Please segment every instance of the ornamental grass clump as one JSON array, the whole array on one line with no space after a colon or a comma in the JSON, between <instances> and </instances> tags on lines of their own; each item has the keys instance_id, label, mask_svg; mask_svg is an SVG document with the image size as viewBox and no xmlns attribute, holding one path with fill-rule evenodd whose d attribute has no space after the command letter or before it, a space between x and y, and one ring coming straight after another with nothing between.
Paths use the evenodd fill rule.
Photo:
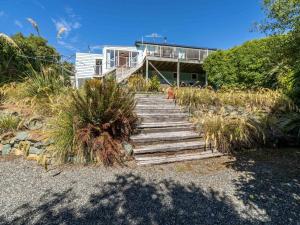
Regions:
<instances>
[{"instance_id":1,"label":"ornamental grass clump","mask_svg":"<svg viewBox=\"0 0 300 225\"><path fill-rule=\"evenodd\" d=\"M212 89L182 88L176 88L175 93L176 103L188 108L193 117L193 119L204 134L206 139L206 143L223 152L229 152L241 149L246 149L266 146L276 146L282 144L290 144L295 142L299 142L300 133L299 124L299 108L285 94L278 90L261 89L255 90L236 90L238 89L213 91Z\"/></svg>"},{"instance_id":2,"label":"ornamental grass clump","mask_svg":"<svg viewBox=\"0 0 300 225\"><path fill-rule=\"evenodd\" d=\"M107 166L122 162L122 156L120 142L129 138L129 136L133 129L136 119L135 113L133 112L135 105L134 95L119 85L112 79L107 79L103 80L90 80L85 83L84 90L76 91L72 94L72 100L69 105L63 108L53 123L51 135L55 144L50 152L58 162L66 162L70 161L82 163L92 162L97 163L101 162Z\"/></svg>"},{"instance_id":3,"label":"ornamental grass clump","mask_svg":"<svg viewBox=\"0 0 300 225\"><path fill-rule=\"evenodd\" d=\"M10 115L0 115L0 135L11 131L11 132L17 130L19 125L21 121L21 120L18 116Z\"/></svg>"},{"instance_id":4,"label":"ornamental grass clump","mask_svg":"<svg viewBox=\"0 0 300 225\"><path fill-rule=\"evenodd\" d=\"M241 116L230 116L225 117L221 115L213 115L207 116L207 115L197 122L201 123L204 132L206 144L207 146L212 145L213 148L221 152L226 153L231 152L237 150L245 149L254 148L261 146L265 144L266 135L263 128L264 126L260 121L253 118L249 118Z\"/></svg>"}]
</instances>

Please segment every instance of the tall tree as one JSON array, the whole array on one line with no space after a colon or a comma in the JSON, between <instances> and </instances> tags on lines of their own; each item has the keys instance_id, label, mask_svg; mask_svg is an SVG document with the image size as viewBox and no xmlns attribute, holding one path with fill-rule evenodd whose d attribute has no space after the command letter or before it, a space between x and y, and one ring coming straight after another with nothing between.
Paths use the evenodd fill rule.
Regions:
<instances>
[{"instance_id":1,"label":"tall tree","mask_svg":"<svg viewBox=\"0 0 300 225\"><path fill-rule=\"evenodd\" d=\"M259 26L260 30L272 34L279 34L277 33L285 34L289 37L284 48L282 50L286 56L286 60L293 69L294 71L294 75L292 78L293 85L293 90L291 94L296 98L294 99L299 99L300 95L300 0L263 0L263 7L266 14L266 18Z\"/></svg>"}]
</instances>

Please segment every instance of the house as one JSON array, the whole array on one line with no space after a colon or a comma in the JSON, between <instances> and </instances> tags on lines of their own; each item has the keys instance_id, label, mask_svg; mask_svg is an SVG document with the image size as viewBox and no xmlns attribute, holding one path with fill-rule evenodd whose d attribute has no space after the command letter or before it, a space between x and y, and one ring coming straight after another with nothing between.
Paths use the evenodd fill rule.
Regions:
<instances>
[{"instance_id":1,"label":"house","mask_svg":"<svg viewBox=\"0 0 300 225\"><path fill-rule=\"evenodd\" d=\"M160 78L161 82L171 85L203 85L207 84L207 78L202 66L204 59L212 52L217 50L215 49L189 46L163 43L136 41L134 46L107 46L103 47L102 54L82 53L76 53L76 61L75 70L76 68L75 81L76 87L80 87L87 79L103 77L109 74L113 74L118 82L123 82L132 75L138 73L142 74L147 80L156 74Z\"/></svg>"}]
</instances>

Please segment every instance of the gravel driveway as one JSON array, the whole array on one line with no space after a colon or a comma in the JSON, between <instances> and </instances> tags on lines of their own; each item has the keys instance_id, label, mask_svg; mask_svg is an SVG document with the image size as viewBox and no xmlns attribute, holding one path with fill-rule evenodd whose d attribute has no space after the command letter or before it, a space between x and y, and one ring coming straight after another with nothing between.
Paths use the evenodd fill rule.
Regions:
<instances>
[{"instance_id":1,"label":"gravel driveway","mask_svg":"<svg viewBox=\"0 0 300 225\"><path fill-rule=\"evenodd\" d=\"M82 167L78 166L58 168L46 171L35 163L19 159L0 159L0 224L147 224L263 224L300 224L300 184L299 173L300 169L289 164L277 165L275 160L264 160L256 161L252 158L234 160L227 157L216 158L195 162L146 167L138 167L133 165L122 168Z\"/></svg>"}]
</instances>

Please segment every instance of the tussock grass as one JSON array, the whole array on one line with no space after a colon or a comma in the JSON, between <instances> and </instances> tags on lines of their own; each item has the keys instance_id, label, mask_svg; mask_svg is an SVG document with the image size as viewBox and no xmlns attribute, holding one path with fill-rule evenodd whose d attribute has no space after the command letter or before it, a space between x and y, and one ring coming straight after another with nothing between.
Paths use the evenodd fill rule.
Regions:
<instances>
[{"instance_id":1,"label":"tussock grass","mask_svg":"<svg viewBox=\"0 0 300 225\"><path fill-rule=\"evenodd\" d=\"M17 129L21 121L21 119L19 117L11 115L0 115L0 134L6 133L6 132L18 130Z\"/></svg>"},{"instance_id":2,"label":"tussock grass","mask_svg":"<svg viewBox=\"0 0 300 225\"><path fill-rule=\"evenodd\" d=\"M249 90L243 91L240 90L224 91L217 92L213 90L209 89L183 88L176 88L175 91L176 99L179 104L189 107L192 111L203 108L208 105L221 106L228 105L242 107L250 111L261 110L271 110L275 111L277 110L286 111L297 111L298 109L296 105L286 96L282 92L278 90L260 89L256 91Z\"/></svg>"},{"instance_id":3,"label":"tussock grass","mask_svg":"<svg viewBox=\"0 0 300 225\"><path fill-rule=\"evenodd\" d=\"M188 108L193 116L193 120L205 135L206 143L223 152L230 152L241 149L261 147L267 145L273 146L280 142L276 139L288 140L286 137L292 133L295 135L296 131L300 137L299 124L299 109L292 101L281 92L276 90L260 89L256 91L250 90L227 90L215 91L211 89L181 88L176 88L175 93L177 103Z\"/></svg>"}]
</instances>

